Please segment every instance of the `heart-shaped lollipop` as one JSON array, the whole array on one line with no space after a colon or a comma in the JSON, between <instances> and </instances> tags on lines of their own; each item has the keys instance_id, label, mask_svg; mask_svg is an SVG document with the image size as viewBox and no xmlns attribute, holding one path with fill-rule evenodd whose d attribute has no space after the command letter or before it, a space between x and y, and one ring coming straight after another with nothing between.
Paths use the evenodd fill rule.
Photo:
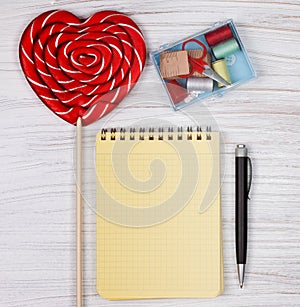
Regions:
<instances>
[{"instance_id":1,"label":"heart-shaped lollipop","mask_svg":"<svg viewBox=\"0 0 300 307\"><path fill-rule=\"evenodd\" d=\"M133 87L137 81L144 67L146 55L146 50L144 38L136 23L124 14L114 11L103 11L95 14L83 21L67 11L56 10L41 14L30 23L24 32L20 44L20 59L22 68L27 79L32 88L45 105L61 118L72 124L76 124L78 117L82 118L84 126L91 123L107 114L117 106Z\"/></svg>"},{"instance_id":2,"label":"heart-shaped lollipop","mask_svg":"<svg viewBox=\"0 0 300 307\"><path fill-rule=\"evenodd\" d=\"M72 124L76 124L76 261L76 287L77 307L82 307L82 169L82 124L87 125L107 114L117 106L133 87L137 81L144 67L146 55L145 41L139 28L130 18L123 14L115 11L105 11L96 13L86 20L82 21L72 14L66 11L51 11L42 14L33 20L25 30L21 39L19 53L22 68L27 79L32 88L45 105L61 118Z\"/></svg>"}]
</instances>

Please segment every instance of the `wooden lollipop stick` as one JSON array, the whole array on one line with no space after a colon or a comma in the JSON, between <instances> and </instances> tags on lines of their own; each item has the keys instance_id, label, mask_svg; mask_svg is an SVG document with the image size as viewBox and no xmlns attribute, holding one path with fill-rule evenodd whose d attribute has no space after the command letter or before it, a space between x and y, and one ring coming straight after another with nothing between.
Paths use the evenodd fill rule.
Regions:
<instances>
[{"instance_id":1,"label":"wooden lollipop stick","mask_svg":"<svg viewBox=\"0 0 300 307\"><path fill-rule=\"evenodd\" d=\"M82 120L80 116L77 120L76 133L76 301L77 299L76 306L78 307L82 307L82 223L82 179Z\"/></svg>"}]
</instances>

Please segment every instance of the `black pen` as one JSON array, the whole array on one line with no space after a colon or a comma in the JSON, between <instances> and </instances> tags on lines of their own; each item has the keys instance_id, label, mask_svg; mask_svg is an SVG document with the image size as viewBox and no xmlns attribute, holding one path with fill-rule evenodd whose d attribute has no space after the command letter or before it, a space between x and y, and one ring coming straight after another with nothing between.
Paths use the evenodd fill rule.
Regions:
<instances>
[{"instance_id":1,"label":"black pen","mask_svg":"<svg viewBox=\"0 0 300 307\"><path fill-rule=\"evenodd\" d=\"M245 145L240 144L236 146L235 153L235 198L235 228L236 250L236 254L237 268L240 288L242 288L244 284L245 272L246 261L247 255L247 234L248 197L251 184L252 176L252 172L251 161L247 154L247 149ZM248 162L250 167L250 178L248 182Z\"/></svg>"}]
</instances>

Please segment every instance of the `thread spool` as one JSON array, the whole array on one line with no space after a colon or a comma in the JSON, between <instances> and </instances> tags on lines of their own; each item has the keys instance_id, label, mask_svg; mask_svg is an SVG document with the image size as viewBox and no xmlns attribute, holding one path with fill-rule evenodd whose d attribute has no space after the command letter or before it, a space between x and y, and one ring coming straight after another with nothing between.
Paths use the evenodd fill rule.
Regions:
<instances>
[{"instance_id":1,"label":"thread spool","mask_svg":"<svg viewBox=\"0 0 300 307\"><path fill-rule=\"evenodd\" d=\"M213 53L217 60L218 59L224 58L233 54L240 50L240 48L238 42L233 38L230 39L225 41L219 44L212 48Z\"/></svg>"},{"instance_id":2,"label":"thread spool","mask_svg":"<svg viewBox=\"0 0 300 307\"><path fill-rule=\"evenodd\" d=\"M251 79L254 73L250 65L249 67L249 63L242 50L241 50L236 53L235 54L225 58L226 62L226 63L229 74L231 78L232 83L234 83L238 82L242 80L246 80Z\"/></svg>"},{"instance_id":3,"label":"thread spool","mask_svg":"<svg viewBox=\"0 0 300 307\"><path fill-rule=\"evenodd\" d=\"M233 37L233 34L228 24L206 34L205 35L206 40L209 45L209 46L213 46L221 42L229 39Z\"/></svg>"},{"instance_id":4,"label":"thread spool","mask_svg":"<svg viewBox=\"0 0 300 307\"><path fill-rule=\"evenodd\" d=\"M200 93L207 92L212 92L213 90L213 80L209 78L205 78L189 77L187 80L187 85L186 83L187 91L190 92Z\"/></svg>"},{"instance_id":5,"label":"thread spool","mask_svg":"<svg viewBox=\"0 0 300 307\"><path fill-rule=\"evenodd\" d=\"M229 83L231 84L231 81L230 76L227 67L225 59L221 59L212 63L212 66L215 72L218 74ZM223 85L220 83L218 83L218 87L222 87Z\"/></svg>"}]
</instances>

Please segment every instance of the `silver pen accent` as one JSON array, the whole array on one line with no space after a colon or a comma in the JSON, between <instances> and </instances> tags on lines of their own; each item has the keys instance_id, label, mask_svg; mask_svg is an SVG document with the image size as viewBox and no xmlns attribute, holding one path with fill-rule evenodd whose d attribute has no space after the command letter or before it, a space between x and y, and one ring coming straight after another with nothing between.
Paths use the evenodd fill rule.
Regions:
<instances>
[{"instance_id":1,"label":"silver pen accent","mask_svg":"<svg viewBox=\"0 0 300 307\"><path fill-rule=\"evenodd\" d=\"M240 288L243 288L245 275L245 264L237 264L238 277L239 281Z\"/></svg>"}]
</instances>

